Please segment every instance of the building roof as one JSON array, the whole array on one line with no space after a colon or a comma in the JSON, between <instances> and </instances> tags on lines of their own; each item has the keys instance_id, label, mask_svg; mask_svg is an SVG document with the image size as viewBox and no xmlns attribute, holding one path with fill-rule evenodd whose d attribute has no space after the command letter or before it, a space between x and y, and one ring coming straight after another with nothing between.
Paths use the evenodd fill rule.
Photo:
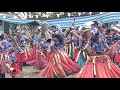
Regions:
<instances>
[{"instance_id":1,"label":"building roof","mask_svg":"<svg viewBox=\"0 0 120 90\"><path fill-rule=\"evenodd\" d=\"M60 25L62 28L69 27L72 25L73 21L73 17L59 18L55 19L43 20L35 20L21 19L8 18L4 18L1 16L0 15L0 20L4 21L5 22L19 24L26 24L35 22L39 24L43 23L41 22L46 22L51 25ZM85 22L92 21L97 21L101 23L106 23L115 21L119 21L120 19L120 12L105 12L107 13L99 14L95 15L83 16L76 17L75 26L79 26L84 24Z\"/></svg>"}]
</instances>

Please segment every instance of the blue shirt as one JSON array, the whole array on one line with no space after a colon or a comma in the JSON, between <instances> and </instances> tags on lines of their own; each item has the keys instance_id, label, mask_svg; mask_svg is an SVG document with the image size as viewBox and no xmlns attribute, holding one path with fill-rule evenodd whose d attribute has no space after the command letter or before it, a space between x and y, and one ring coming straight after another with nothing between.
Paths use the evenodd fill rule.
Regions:
<instances>
[{"instance_id":1,"label":"blue shirt","mask_svg":"<svg viewBox=\"0 0 120 90\"><path fill-rule=\"evenodd\" d=\"M57 38L54 38L55 46L55 48L60 49L62 48L62 46Z\"/></svg>"},{"instance_id":2,"label":"blue shirt","mask_svg":"<svg viewBox=\"0 0 120 90\"><path fill-rule=\"evenodd\" d=\"M96 43L92 42L91 43L92 50L93 50L98 54L103 54L104 52L104 42L102 41L98 42L94 42Z\"/></svg>"},{"instance_id":3,"label":"blue shirt","mask_svg":"<svg viewBox=\"0 0 120 90\"><path fill-rule=\"evenodd\" d=\"M78 47L79 45L79 39L75 38L77 37L72 37L72 42L73 42L75 47Z\"/></svg>"},{"instance_id":4,"label":"blue shirt","mask_svg":"<svg viewBox=\"0 0 120 90\"><path fill-rule=\"evenodd\" d=\"M10 60L12 61L16 61L16 56L13 54L12 53L9 57Z\"/></svg>"},{"instance_id":5,"label":"blue shirt","mask_svg":"<svg viewBox=\"0 0 120 90\"><path fill-rule=\"evenodd\" d=\"M8 50L9 45L13 46L6 40L2 40L1 42L0 40L0 44L4 47L3 51L4 50L3 52L7 52Z\"/></svg>"},{"instance_id":6,"label":"blue shirt","mask_svg":"<svg viewBox=\"0 0 120 90\"><path fill-rule=\"evenodd\" d=\"M109 46L112 45L112 36L110 35L105 35L107 45Z\"/></svg>"},{"instance_id":7,"label":"blue shirt","mask_svg":"<svg viewBox=\"0 0 120 90\"><path fill-rule=\"evenodd\" d=\"M39 41L40 37L40 36L35 34L33 38L33 41L34 43Z\"/></svg>"},{"instance_id":8,"label":"blue shirt","mask_svg":"<svg viewBox=\"0 0 120 90\"><path fill-rule=\"evenodd\" d=\"M95 27L93 26L92 25L91 30L92 35L94 35L98 32L100 31Z\"/></svg>"}]
</instances>

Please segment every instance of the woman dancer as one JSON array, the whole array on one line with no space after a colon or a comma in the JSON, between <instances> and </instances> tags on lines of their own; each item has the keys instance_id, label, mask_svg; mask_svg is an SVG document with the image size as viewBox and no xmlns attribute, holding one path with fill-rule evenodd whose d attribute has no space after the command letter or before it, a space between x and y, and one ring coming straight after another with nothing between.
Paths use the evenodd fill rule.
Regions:
<instances>
[{"instance_id":1,"label":"woman dancer","mask_svg":"<svg viewBox=\"0 0 120 90\"><path fill-rule=\"evenodd\" d=\"M16 37L14 37L13 41L16 47L16 54L15 52L16 58L16 62L19 63L20 67L21 72L22 71L23 63L26 62L25 55L25 51L24 53L25 48L24 43L25 43L25 39L22 35L21 37L21 30L16 30Z\"/></svg>"},{"instance_id":2,"label":"woman dancer","mask_svg":"<svg viewBox=\"0 0 120 90\"><path fill-rule=\"evenodd\" d=\"M75 62L81 67L83 67L87 59L87 55L88 57L87 52L88 49L84 50L83 49L87 47L90 39L91 37L90 28L92 27L89 27L86 25L84 26L79 27L79 31L78 32L74 31L71 32L72 36L74 36L78 39L77 43L78 41L78 45L76 49L75 51L74 49L75 61L73 62Z\"/></svg>"},{"instance_id":3,"label":"woman dancer","mask_svg":"<svg viewBox=\"0 0 120 90\"><path fill-rule=\"evenodd\" d=\"M40 33L41 35L40 30L42 30L38 27L35 31L35 33L33 37L33 40L32 49L33 47L32 52L32 60L35 60L36 58L36 52L38 49L38 43L40 40Z\"/></svg>"},{"instance_id":4,"label":"woman dancer","mask_svg":"<svg viewBox=\"0 0 120 90\"><path fill-rule=\"evenodd\" d=\"M10 46L12 49L12 45L5 39L3 38L5 37L3 33L1 36L0 46L1 44L1 55L0 53L1 61L1 70L2 68L1 72L4 72L5 70L5 67L7 67L6 70L8 67L8 70L12 73L14 70L12 69L15 69L15 72L13 73L17 74L19 72L17 72L19 68L17 64L12 64L14 63L10 64L7 62L8 60L7 56L8 58L8 53ZM14 66L15 66L15 67L14 68ZM17 69L17 67L18 67L18 68ZM14 78L14 75L13 76Z\"/></svg>"},{"instance_id":5,"label":"woman dancer","mask_svg":"<svg viewBox=\"0 0 120 90\"><path fill-rule=\"evenodd\" d=\"M65 50L67 54L68 54L70 58L72 58L73 52L73 43L70 41L72 40L71 37L72 33L71 35L72 28L70 26L69 28L65 30L65 35L66 39L65 37L65 42L66 46L65 44Z\"/></svg>"},{"instance_id":6,"label":"woman dancer","mask_svg":"<svg viewBox=\"0 0 120 90\"><path fill-rule=\"evenodd\" d=\"M30 64L35 66L34 67L38 70L42 70L47 64L46 56L47 58L46 44L47 44L45 38L46 38L48 37L45 37L45 34L47 34L46 36L48 36L49 37L49 34L48 34L44 32L46 28L45 26L42 31L42 33L40 28L37 29L37 33L38 35L35 37L34 36L35 41L34 44L35 42L34 46L36 44L38 49L36 51L36 58L33 60L26 63ZM40 31L39 34L38 33L38 29ZM35 49L34 47L33 51ZM48 39L49 39L49 38L48 38Z\"/></svg>"},{"instance_id":7,"label":"woman dancer","mask_svg":"<svg viewBox=\"0 0 120 90\"><path fill-rule=\"evenodd\" d=\"M32 50L30 44L31 37L30 36L28 29L24 28L22 34L23 38L24 36L25 41L23 45L24 45L25 49L24 48L25 54L25 56L26 62L32 60ZM25 30L26 30L26 31L25 32Z\"/></svg>"},{"instance_id":8,"label":"woman dancer","mask_svg":"<svg viewBox=\"0 0 120 90\"><path fill-rule=\"evenodd\" d=\"M109 46L103 41L105 40L100 40L99 37L99 35L94 35L93 37L92 35L91 41L92 42L88 44L92 47L91 48L89 54L90 54L90 58L87 60L86 64L85 64L77 75L76 78L119 78L120 76L120 71L119 67L118 67L111 61L109 56L106 54L109 54L109 50L110 50ZM104 52L105 47L106 49Z\"/></svg>"},{"instance_id":9,"label":"woman dancer","mask_svg":"<svg viewBox=\"0 0 120 90\"><path fill-rule=\"evenodd\" d=\"M9 74L12 78L16 78L14 77L19 73L20 69L18 64L16 62L16 58L14 49L11 47L10 46L8 53L8 59L6 63L6 65L8 69Z\"/></svg>"},{"instance_id":10,"label":"woman dancer","mask_svg":"<svg viewBox=\"0 0 120 90\"><path fill-rule=\"evenodd\" d=\"M115 59L113 58L115 50L113 49L115 49L114 45L116 41L114 37L114 35L112 31L110 30L112 29L106 29L104 36L105 36L105 39L104 39L107 44L111 49L109 56L110 56L111 60Z\"/></svg>"},{"instance_id":11,"label":"woman dancer","mask_svg":"<svg viewBox=\"0 0 120 90\"><path fill-rule=\"evenodd\" d=\"M5 78L5 63L3 55L4 53L4 48L2 44L2 40L4 39L2 34L1 36L0 34L0 78Z\"/></svg>"},{"instance_id":12,"label":"woman dancer","mask_svg":"<svg viewBox=\"0 0 120 90\"><path fill-rule=\"evenodd\" d=\"M119 44L120 36L119 32L120 34L119 29L119 25L115 23L114 22L111 28L112 35L112 39L114 42L112 54L111 56L113 56L113 62L117 64L118 66L120 62L119 55L119 46L118 48Z\"/></svg>"},{"instance_id":13,"label":"woman dancer","mask_svg":"<svg viewBox=\"0 0 120 90\"><path fill-rule=\"evenodd\" d=\"M46 43L45 43L44 39L41 39L39 48L36 52L36 59L26 62L31 65L34 65L34 69L35 68L38 70L42 70L47 64L46 56L48 56L44 54L45 52L46 47L44 47Z\"/></svg>"},{"instance_id":14,"label":"woman dancer","mask_svg":"<svg viewBox=\"0 0 120 90\"><path fill-rule=\"evenodd\" d=\"M55 37L53 39L52 36L51 37L49 33L48 33L49 35L45 34L48 36L49 36L49 41L47 38L46 41L48 43L47 46L48 47L47 50L48 50L47 53L48 51L47 57L48 63L46 67L42 70L40 72L38 75L40 76L38 77L52 78L56 77L56 78L60 77L64 78L69 75L75 73L77 73L80 69L68 56L63 49L63 46L64 40L62 36L58 34L53 36ZM47 28L46 31L44 32L47 32Z\"/></svg>"}]
</instances>

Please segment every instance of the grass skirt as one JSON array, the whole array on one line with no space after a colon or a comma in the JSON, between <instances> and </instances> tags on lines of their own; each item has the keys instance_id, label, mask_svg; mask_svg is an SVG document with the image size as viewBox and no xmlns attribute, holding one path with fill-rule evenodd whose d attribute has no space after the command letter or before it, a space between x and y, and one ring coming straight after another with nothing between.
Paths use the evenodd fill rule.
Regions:
<instances>
[{"instance_id":1,"label":"grass skirt","mask_svg":"<svg viewBox=\"0 0 120 90\"><path fill-rule=\"evenodd\" d=\"M47 61L45 56L39 51L37 51L36 58L35 60L32 60L28 62L29 64L34 65L34 66L37 70L41 70L47 65Z\"/></svg>"},{"instance_id":2,"label":"grass skirt","mask_svg":"<svg viewBox=\"0 0 120 90\"><path fill-rule=\"evenodd\" d=\"M102 55L100 56L92 56L86 63L82 68L78 74L77 74L76 78L120 78L120 68L117 66L111 61L109 56L107 55Z\"/></svg>"},{"instance_id":3,"label":"grass skirt","mask_svg":"<svg viewBox=\"0 0 120 90\"><path fill-rule=\"evenodd\" d=\"M50 78L55 78L56 77L57 78L62 77L60 78L64 78L69 75L75 73L79 72L80 69L78 65L77 67L77 64L72 61L67 54L63 51L57 50L56 53L50 52L49 51L47 55L48 63L47 65L43 70L42 69L38 75L39 77Z\"/></svg>"}]
</instances>

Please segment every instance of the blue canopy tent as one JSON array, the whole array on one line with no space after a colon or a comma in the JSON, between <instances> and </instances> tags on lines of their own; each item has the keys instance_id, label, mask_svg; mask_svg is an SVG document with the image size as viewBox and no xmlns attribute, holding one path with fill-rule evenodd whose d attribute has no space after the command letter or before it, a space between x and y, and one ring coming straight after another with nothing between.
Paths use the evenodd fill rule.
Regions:
<instances>
[{"instance_id":1,"label":"blue canopy tent","mask_svg":"<svg viewBox=\"0 0 120 90\"><path fill-rule=\"evenodd\" d=\"M0 17L0 21L1 20L4 22L16 24L22 25L25 24L30 24L31 22L31 24L35 23L40 24L43 22L48 22L49 25L59 25L63 28L66 28L71 26L73 22L73 17L60 18L56 19L42 20L33 20L21 19L7 18ZM79 26L84 24L85 22L92 21L97 21L101 23L107 23L116 21L120 21L120 12L105 12L107 13L99 14L95 15L83 16L76 17L75 26Z\"/></svg>"},{"instance_id":2,"label":"blue canopy tent","mask_svg":"<svg viewBox=\"0 0 120 90\"><path fill-rule=\"evenodd\" d=\"M86 16L82 16L76 17L75 26L79 26L84 24L85 22L90 21L98 21L100 23L107 23L116 21L120 21L120 12L106 12L102 14L101 14ZM63 28L65 28L71 26L73 21L73 17L66 17L66 18L53 19L45 20L42 21L48 22L50 25L59 25Z\"/></svg>"},{"instance_id":3,"label":"blue canopy tent","mask_svg":"<svg viewBox=\"0 0 120 90\"><path fill-rule=\"evenodd\" d=\"M9 32L9 29L12 23L12 27L14 25L20 25L31 24L35 25L33 24L38 25L42 22L39 20L33 20L21 19L7 18L0 17L0 19L3 23L3 27L2 25L4 31L7 32Z\"/></svg>"},{"instance_id":4,"label":"blue canopy tent","mask_svg":"<svg viewBox=\"0 0 120 90\"><path fill-rule=\"evenodd\" d=\"M105 23L113 22L116 21L120 21L120 12L107 12L109 13L105 13L101 15L98 19L98 22Z\"/></svg>"},{"instance_id":5,"label":"blue canopy tent","mask_svg":"<svg viewBox=\"0 0 120 90\"><path fill-rule=\"evenodd\" d=\"M120 20L120 12L108 12L103 14L98 18L98 22L103 24L103 22L106 26L106 28L110 28L112 23L113 22L117 22L115 21L119 22Z\"/></svg>"},{"instance_id":6,"label":"blue canopy tent","mask_svg":"<svg viewBox=\"0 0 120 90\"><path fill-rule=\"evenodd\" d=\"M66 18L54 19L48 20L44 20L42 21L47 22L51 25L59 25L63 28L70 27L71 26L73 21L73 17L68 17ZM90 21L94 21L98 20L98 19L100 16L100 14L97 14L97 15L83 16L76 17L75 26L79 26L84 24L85 22Z\"/></svg>"},{"instance_id":7,"label":"blue canopy tent","mask_svg":"<svg viewBox=\"0 0 120 90\"><path fill-rule=\"evenodd\" d=\"M27 24L35 22L39 24L40 23L40 19L38 23L38 20L32 20L20 19L7 18L3 19L5 18L0 18L0 20L4 21L5 22L17 24Z\"/></svg>"}]
</instances>

